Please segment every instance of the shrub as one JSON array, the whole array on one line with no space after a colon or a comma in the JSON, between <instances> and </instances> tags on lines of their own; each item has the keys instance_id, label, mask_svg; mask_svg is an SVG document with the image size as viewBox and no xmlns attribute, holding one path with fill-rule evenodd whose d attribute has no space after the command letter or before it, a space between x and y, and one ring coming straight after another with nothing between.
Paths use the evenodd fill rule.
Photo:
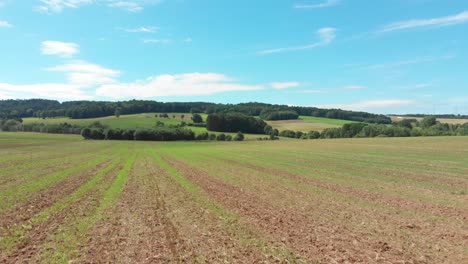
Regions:
<instances>
[{"instance_id":1,"label":"shrub","mask_svg":"<svg viewBox=\"0 0 468 264\"><path fill-rule=\"evenodd\" d=\"M196 113L192 115L192 121L195 123L203 123L203 119L201 115Z\"/></svg>"},{"instance_id":2,"label":"shrub","mask_svg":"<svg viewBox=\"0 0 468 264\"><path fill-rule=\"evenodd\" d=\"M243 133L239 131L234 138L235 141L243 141L245 137L244 137Z\"/></svg>"},{"instance_id":3,"label":"shrub","mask_svg":"<svg viewBox=\"0 0 468 264\"><path fill-rule=\"evenodd\" d=\"M225 141L226 139L226 135L224 134L218 134L216 138L217 141Z\"/></svg>"}]
</instances>

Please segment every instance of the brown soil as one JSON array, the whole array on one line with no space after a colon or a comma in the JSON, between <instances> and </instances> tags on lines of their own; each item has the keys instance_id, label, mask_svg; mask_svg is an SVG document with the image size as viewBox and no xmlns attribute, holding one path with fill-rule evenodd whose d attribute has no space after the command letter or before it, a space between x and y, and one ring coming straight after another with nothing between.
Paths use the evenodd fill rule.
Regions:
<instances>
[{"instance_id":1,"label":"brown soil","mask_svg":"<svg viewBox=\"0 0 468 264\"><path fill-rule=\"evenodd\" d=\"M76 262L95 263L113 263L117 262L130 263L178 263L182 262L197 263L253 263L268 260L256 249L243 247L218 219L194 202L194 197L179 185L162 169L149 160L144 163L136 164L136 167L145 168L144 172L138 169L133 170L120 198L117 204L108 212L107 217L97 224L85 245L81 250L81 256Z\"/></svg>"},{"instance_id":2,"label":"brown soil","mask_svg":"<svg viewBox=\"0 0 468 264\"><path fill-rule=\"evenodd\" d=\"M168 158L166 160L193 182L202 187L208 194L228 208L236 211L248 219L250 224L280 241L290 248L313 261L317 259L325 263L459 263L464 260L463 249L459 255L447 255L448 252L439 252L432 254L425 254L429 252L418 252L417 248L429 247L432 245L409 245L407 250L392 246L392 233L380 238L362 233L358 230L348 228L346 224L338 224L320 221L321 217L315 218L299 210L295 210L290 206L278 207L273 199L267 202L260 196L264 190L259 190L255 193L230 185L198 169L188 166L182 162ZM468 237L465 233L454 237L451 231L448 236L442 237L432 234L430 229L429 232L420 231L432 237L425 240L438 239L445 240L443 245L458 244L459 249L464 244L463 237ZM409 230L420 229L419 223L403 227ZM396 225L390 221L388 225ZM331 212L337 208L330 208ZM377 221L384 222L384 218ZM398 229L398 225L392 227ZM322 213L330 213L326 211Z\"/></svg>"},{"instance_id":3,"label":"brown soil","mask_svg":"<svg viewBox=\"0 0 468 264\"><path fill-rule=\"evenodd\" d=\"M47 220L32 226L29 220L37 213L47 208L60 199L70 194L74 191L91 177L108 164L107 162L80 174L75 177L71 177L67 182L73 183L74 189L68 187L62 186L65 191L62 191L62 188L50 188L44 191L52 192L50 196L51 200L45 200L41 201L41 208L35 208L39 206L34 206L35 210L30 212L27 219L20 219L17 225L31 225L31 229L26 231L25 237L17 243L11 254L7 255L0 255L0 263L36 263L40 261L41 255L44 250L54 250L47 247L47 244L52 241L52 237L60 232L61 226L68 221L87 214L94 207L98 206L99 197L101 193L100 189L106 188L110 184L120 166L115 167L112 171L105 175L95 188L91 190L78 200L64 210L62 210L55 214L50 216ZM60 192L60 198L56 195ZM44 195L41 197L49 197Z\"/></svg>"}]
</instances>

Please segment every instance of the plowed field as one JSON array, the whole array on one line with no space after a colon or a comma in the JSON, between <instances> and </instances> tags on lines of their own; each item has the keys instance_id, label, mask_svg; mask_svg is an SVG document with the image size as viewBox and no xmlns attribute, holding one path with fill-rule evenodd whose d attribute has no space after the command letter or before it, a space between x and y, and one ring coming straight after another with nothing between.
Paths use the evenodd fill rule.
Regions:
<instances>
[{"instance_id":1,"label":"plowed field","mask_svg":"<svg viewBox=\"0 0 468 264\"><path fill-rule=\"evenodd\" d=\"M297 140L230 142L144 142L86 141L77 136L10 133L0 133L0 263L301 263L468 263L468 137L350 139L328 140Z\"/></svg>"}]
</instances>

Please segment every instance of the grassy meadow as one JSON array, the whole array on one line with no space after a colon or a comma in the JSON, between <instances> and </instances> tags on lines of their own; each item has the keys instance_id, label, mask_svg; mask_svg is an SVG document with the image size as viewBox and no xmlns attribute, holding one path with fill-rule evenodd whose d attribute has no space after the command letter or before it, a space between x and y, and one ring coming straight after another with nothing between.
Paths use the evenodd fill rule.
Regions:
<instances>
[{"instance_id":1,"label":"grassy meadow","mask_svg":"<svg viewBox=\"0 0 468 264\"><path fill-rule=\"evenodd\" d=\"M466 137L387 138L354 139L224 142L148 142L126 141L86 141L79 136L24 133L0 133L0 262L12 263L131 262L137 263L200 262L218 263L223 262L355 263L467 263L468 251L468 141Z\"/></svg>"}]
</instances>

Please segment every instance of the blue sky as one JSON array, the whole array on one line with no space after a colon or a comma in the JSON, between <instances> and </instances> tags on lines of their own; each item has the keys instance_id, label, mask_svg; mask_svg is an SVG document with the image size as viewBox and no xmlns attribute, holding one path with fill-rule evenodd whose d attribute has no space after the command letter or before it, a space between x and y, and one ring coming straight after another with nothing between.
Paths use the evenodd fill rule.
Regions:
<instances>
[{"instance_id":1,"label":"blue sky","mask_svg":"<svg viewBox=\"0 0 468 264\"><path fill-rule=\"evenodd\" d=\"M15 98L48 98L62 101L87 99L96 100L152 99L160 101L202 101L232 103L255 101L282 104L339 108L384 113L468 113L468 1L444 0L390 0L382 1L358 0L132 0L0 0L0 99Z\"/></svg>"}]
</instances>

